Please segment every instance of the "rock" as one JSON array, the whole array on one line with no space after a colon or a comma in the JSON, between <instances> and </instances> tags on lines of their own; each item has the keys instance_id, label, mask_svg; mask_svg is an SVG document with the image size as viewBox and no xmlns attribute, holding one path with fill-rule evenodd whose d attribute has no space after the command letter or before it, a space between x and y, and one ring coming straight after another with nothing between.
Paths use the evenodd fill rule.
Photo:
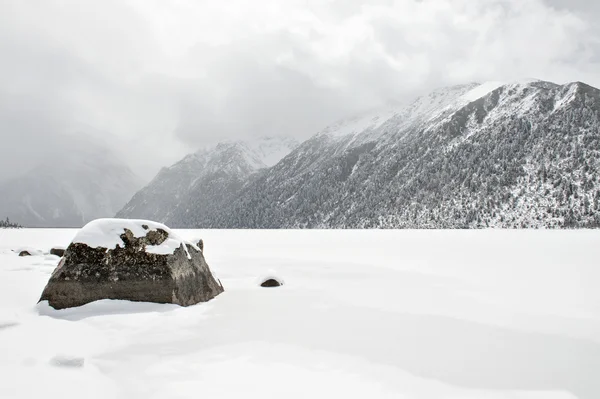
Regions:
<instances>
[{"instance_id":1,"label":"rock","mask_svg":"<svg viewBox=\"0 0 600 399\"><path fill-rule=\"evenodd\" d=\"M274 269L269 269L266 274L264 274L257 279L257 283L262 287L278 287L284 285L284 281L278 274Z\"/></svg>"},{"instance_id":2,"label":"rock","mask_svg":"<svg viewBox=\"0 0 600 399\"><path fill-rule=\"evenodd\" d=\"M204 244L202 239L200 239L197 244L197 245L200 249L201 250L203 251L204 249Z\"/></svg>"},{"instance_id":3,"label":"rock","mask_svg":"<svg viewBox=\"0 0 600 399\"><path fill-rule=\"evenodd\" d=\"M261 287L278 287L282 285L283 285L283 281L281 281L275 278L271 278L267 279L260 284Z\"/></svg>"},{"instance_id":4,"label":"rock","mask_svg":"<svg viewBox=\"0 0 600 399\"><path fill-rule=\"evenodd\" d=\"M55 247L55 248L50 249L50 254L53 255L60 257L63 257L66 249L62 248Z\"/></svg>"},{"instance_id":5,"label":"rock","mask_svg":"<svg viewBox=\"0 0 600 399\"><path fill-rule=\"evenodd\" d=\"M160 303L171 303L186 306L208 301L223 292L223 287L213 276L199 247L181 239L167 227L161 224L149 221L118 219L99 219L89 223L83 227L66 250L58 266L53 273L41 296L40 301L48 301L49 305L56 309L75 307L101 299L114 299Z\"/></svg>"},{"instance_id":6,"label":"rock","mask_svg":"<svg viewBox=\"0 0 600 399\"><path fill-rule=\"evenodd\" d=\"M11 250L15 253L22 257L29 256L42 256L43 252L35 248L31 247L21 247Z\"/></svg>"}]
</instances>

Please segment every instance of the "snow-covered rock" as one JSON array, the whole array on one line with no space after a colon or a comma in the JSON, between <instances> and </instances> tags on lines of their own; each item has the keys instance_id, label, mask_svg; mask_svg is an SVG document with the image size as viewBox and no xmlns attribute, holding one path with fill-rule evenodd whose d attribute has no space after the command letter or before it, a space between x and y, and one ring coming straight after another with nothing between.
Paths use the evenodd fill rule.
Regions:
<instances>
[{"instance_id":1,"label":"snow-covered rock","mask_svg":"<svg viewBox=\"0 0 600 399\"><path fill-rule=\"evenodd\" d=\"M275 278L270 278L260 283L261 287L278 287L282 285L283 285L283 283Z\"/></svg>"},{"instance_id":2,"label":"snow-covered rock","mask_svg":"<svg viewBox=\"0 0 600 399\"><path fill-rule=\"evenodd\" d=\"M26 256L42 256L43 252L40 250L35 248L29 247L20 247L12 250L16 253L21 257Z\"/></svg>"},{"instance_id":3,"label":"snow-covered rock","mask_svg":"<svg viewBox=\"0 0 600 399\"><path fill-rule=\"evenodd\" d=\"M57 309L80 306L93 301L105 299L118 299L136 301L162 303L171 303L187 306L210 300L223 291L223 287L214 278L205 260L201 249L195 245L185 241L167 227L159 223L144 220L100 219L89 223L80 230L69 246L43 292L40 301L48 301L49 305Z\"/></svg>"},{"instance_id":4,"label":"snow-covered rock","mask_svg":"<svg viewBox=\"0 0 600 399\"><path fill-rule=\"evenodd\" d=\"M278 287L284 285L285 283L284 279L279 276L277 272L271 269L265 274L261 276L258 280L258 284L262 287Z\"/></svg>"},{"instance_id":5,"label":"snow-covered rock","mask_svg":"<svg viewBox=\"0 0 600 399\"><path fill-rule=\"evenodd\" d=\"M192 246L199 250L194 244L185 242L175 233L163 224L144 220L114 219L99 219L89 223L77 233L72 242L83 244L91 248L102 248L113 249L118 247L125 248L127 244L127 237L123 235L128 229L131 233L133 239L140 239L148 236L154 232L164 232L165 239L159 240L158 244L147 243L144 250L149 253L153 253L165 255L169 254L173 254L175 250L181 247L185 244Z\"/></svg>"}]
</instances>

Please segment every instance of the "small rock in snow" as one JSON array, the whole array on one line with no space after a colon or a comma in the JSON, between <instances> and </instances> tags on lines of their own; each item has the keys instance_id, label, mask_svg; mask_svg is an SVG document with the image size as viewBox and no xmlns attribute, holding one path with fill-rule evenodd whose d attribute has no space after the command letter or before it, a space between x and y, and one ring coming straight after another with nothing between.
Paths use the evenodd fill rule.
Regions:
<instances>
[{"instance_id":1,"label":"small rock in snow","mask_svg":"<svg viewBox=\"0 0 600 399\"><path fill-rule=\"evenodd\" d=\"M283 283L276 279L273 278L265 280L262 284L261 282L261 287L278 287L282 285L283 285Z\"/></svg>"},{"instance_id":2,"label":"small rock in snow","mask_svg":"<svg viewBox=\"0 0 600 399\"><path fill-rule=\"evenodd\" d=\"M65 250L65 248L53 247L55 248L50 249L50 254L53 255L60 257L64 256Z\"/></svg>"},{"instance_id":3,"label":"small rock in snow","mask_svg":"<svg viewBox=\"0 0 600 399\"><path fill-rule=\"evenodd\" d=\"M271 269L266 272L267 273L262 276L258 279L258 284L262 287L278 287L284 285L284 281L280 276L279 278L275 270Z\"/></svg>"}]
</instances>

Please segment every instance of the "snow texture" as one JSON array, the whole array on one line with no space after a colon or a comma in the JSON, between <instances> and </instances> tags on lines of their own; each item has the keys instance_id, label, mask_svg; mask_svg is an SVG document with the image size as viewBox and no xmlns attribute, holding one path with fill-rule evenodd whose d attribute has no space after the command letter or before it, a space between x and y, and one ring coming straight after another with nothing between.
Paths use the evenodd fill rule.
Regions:
<instances>
[{"instance_id":1,"label":"snow texture","mask_svg":"<svg viewBox=\"0 0 600 399\"><path fill-rule=\"evenodd\" d=\"M506 84L505 82L495 81L490 81L479 85L462 96L461 98L470 102L475 101L481 98L500 87Z\"/></svg>"},{"instance_id":2,"label":"snow texture","mask_svg":"<svg viewBox=\"0 0 600 399\"><path fill-rule=\"evenodd\" d=\"M0 397L13 399L48 398L154 399L207 397L261 399L301 398L508 399L595 399L600 397L600 302L598 256L599 231L467 231L262 231L188 230L175 232L183 238L205 236L210 243L207 260L219 273L227 291L210 302L188 307L103 300L74 309L52 310L46 303L34 304L58 261L39 257L20 258L10 249L25 246L42 248L69 243L78 231L68 230L19 229L0 232ZM259 289L255 277L269 273L272 268L287 279L285 289Z\"/></svg>"},{"instance_id":3,"label":"snow texture","mask_svg":"<svg viewBox=\"0 0 600 399\"><path fill-rule=\"evenodd\" d=\"M199 250L196 244L186 242L165 225L151 221L143 220L121 219L114 219L106 218L92 221L83 227L73 239L73 243L81 243L93 248L100 247L110 249L126 246L120 236L124 233L126 229L130 230L136 238L145 237L149 231L154 231L161 229L168 233L168 238L162 243L158 245L146 245L146 252L161 255L173 254L175 250L179 248L183 245L187 253L185 244L190 245Z\"/></svg>"},{"instance_id":4,"label":"snow texture","mask_svg":"<svg viewBox=\"0 0 600 399\"><path fill-rule=\"evenodd\" d=\"M58 367L75 368L82 368L85 363L85 359L80 357L76 357L60 355L57 355L50 360L51 364Z\"/></svg>"},{"instance_id":5,"label":"snow texture","mask_svg":"<svg viewBox=\"0 0 600 399\"><path fill-rule=\"evenodd\" d=\"M327 135L331 137L344 137L350 135L359 133L378 128L398 112L392 108L381 111L380 110L371 112L361 116L344 120L325 128L320 134L323 135Z\"/></svg>"}]
</instances>

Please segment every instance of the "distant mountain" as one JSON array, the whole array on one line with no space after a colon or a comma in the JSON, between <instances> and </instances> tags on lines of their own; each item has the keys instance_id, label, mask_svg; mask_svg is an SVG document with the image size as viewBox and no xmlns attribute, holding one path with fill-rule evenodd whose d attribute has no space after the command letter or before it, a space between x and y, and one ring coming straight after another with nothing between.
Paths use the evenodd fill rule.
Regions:
<instances>
[{"instance_id":1,"label":"distant mountain","mask_svg":"<svg viewBox=\"0 0 600 399\"><path fill-rule=\"evenodd\" d=\"M141 185L140 179L103 144L78 137L74 137L59 153L53 154L51 159L44 160L34 169L14 178L0 183L0 215L11 219L26 227L79 227L91 220L101 217L110 217L127 202Z\"/></svg>"},{"instance_id":2,"label":"distant mountain","mask_svg":"<svg viewBox=\"0 0 600 399\"><path fill-rule=\"evenodd\" d=\"M243 186L234 200L217 201L208 215L202 215L205 205L190 206L185 210L190 217L186 226L233 228L447 228L600 227L600 90L579 82L564 85L532 80L506 84L498 82L465 85L441 89L419 99L407 107L389 109L333 125L300 145L281 161L246 184L240 181L236 188ZM207 189L219 191L224 189L221 184L213 184Z\"/></svg>"},{"instance_id":3,"label":"distant mountain","mask_svg":"<svg viewBox=\"0 0 600 399\"><path fill-rule=\"evenodd\" d=\"M288 138L267 137L246 141L235 141L225 142L189 155L169 168L163 168L151 182L141 190L118 212L117 217L151 219L175 227L185 227L206 226L208 221L215 213L219 213L225 206L237 197L241 189L255 179L260 173L276 163L298 145L297 141Z\"/></svg>"}]
</instances>

